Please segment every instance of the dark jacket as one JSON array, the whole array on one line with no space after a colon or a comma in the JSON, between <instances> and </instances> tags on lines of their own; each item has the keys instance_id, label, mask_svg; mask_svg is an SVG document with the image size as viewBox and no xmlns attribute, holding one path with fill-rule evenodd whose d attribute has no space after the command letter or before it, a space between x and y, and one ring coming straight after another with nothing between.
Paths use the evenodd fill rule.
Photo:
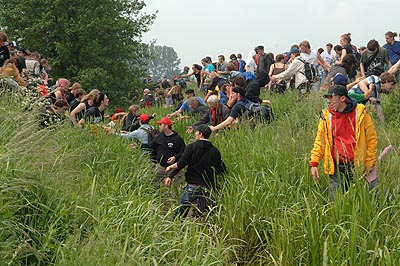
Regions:
<instances>
[{"instance_id":1,"label":"dark jacket","mask_svg":"<svg viewBox=\"0 0 400 266\"><path fill-rule=\"evenodd\" d=\"M122 129L123 131L127 131L131 132L138 129L140 126L138 117L133 115L132 113L128 113L124 119L123 120L123 124Z\"/></svg>"},{"instance_id":2,"label":"dark jacket","mask_svg":"<svg viewBox=\"0 0 400 266\"><path fill-rule=\"evenodd\" d=\"M191 110L190 114L195 115L204 115L209 109L210 108L206 105L201 104L195 108Z\"/></svg>"},{"instance_id":3,"label":"dark jacket","mask_svg":"<svg viewBox=\"0 0 400 266\"><path fill-rule=\"evenodd\" d=\"M244 88L245 92L245 98L255 103L261 103L262 101L260 98L260 85L258 81L256 80L251 80L246 84Z\"/></svg>"},{"instance_id":4,"label":"dark jacket","mask_svg":"<svg viewBox=\"0 0 400 266\"><path fill-rule=\"evenodd\" d=\"M215 176L218 175L223 174L227 172L226 167L224 163L221 158L221 155L218 149L212 145L212 143L207 140L198 140L188 145L179 161L177 163L178 168L176 170L178 171L188 166L185 176L187 184L200 185L210 189L216 187L216 181ZM168 175L170 178L176 174L176 171L172 171Z\"/></svg>"},{"instance_id":5,"label":"dark jacket","mask_svg":"<svg viewBox=\"0 0 400 266\"><path fill-rule=\"evenodd\" d=\"M175 156L177 162L181 157L185 148L185 144L183 139L174 131L173 135L167 136L164 134L159 134L152 142L148 144L149 147L152 151L152 159L158 163L162 166L165 167L169 166L167 162L168 158Z\"/></svg>"}]
</instances>

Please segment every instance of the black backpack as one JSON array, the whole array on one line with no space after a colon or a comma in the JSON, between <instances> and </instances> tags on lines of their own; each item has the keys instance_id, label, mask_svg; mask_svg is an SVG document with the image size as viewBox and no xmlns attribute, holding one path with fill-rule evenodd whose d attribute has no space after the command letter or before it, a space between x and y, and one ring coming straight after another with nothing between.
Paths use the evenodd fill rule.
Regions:
<instances>
[{"instance_id":1,"label":"black backpack","mask_svg":"<svg viewBox=\"0 0 400 266\"><path fill-rule=\"evenodd\" d=\"M240 105L245 107L247 115L250 117L254 117L259 119L264 122L270 123L275 119L274 114L271 108L268 106L253 102L249 100L245 100L247 101L240 101L235 104L240 104Z\"/></svg>"},{"instance_id":2,"label":"black backpack","mask_svg":"<svg viewBox=\"0 0 400 266\"><path fill-rule=\"evenodd\" d=\"M300 57L298 58L304 65L304 69L305 69L304 73L302 72L301 72L307 79L310 83L316 83L314 82L318 81L318 72L315 66L307 62L301 58Z\"/></svg>"},{"instance_id":3,"label":"black backpack","mask_svg":"<svg viewBox=\"0 0 400 266\"><path fill-rule=\"evenodd\" d=\"M151 143L160 133L161 132L156 129L152 127L150 128L141 128L146 131L148 135L148 143Z\"/></svg>"}]
</instances>

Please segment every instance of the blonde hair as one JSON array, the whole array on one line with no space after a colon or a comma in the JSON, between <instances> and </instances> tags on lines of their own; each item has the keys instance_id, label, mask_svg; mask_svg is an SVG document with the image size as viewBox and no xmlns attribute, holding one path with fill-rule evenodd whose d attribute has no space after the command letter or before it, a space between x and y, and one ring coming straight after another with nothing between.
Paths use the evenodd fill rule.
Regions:
<instances>
[{"instance_id":1,"label":"blonde hair","mask_svg":"<svg viewBox=\"0 0 400 266\"><path fill-rule=\"evenodd\" d=\"M86 95L86 92L80 87L79 87L75 89L74 96L75 98L80 97L82 97Z\"/></svg>"},{"instance_id":2,"label":"blonde hair","mask_svg":"<svg viewBox=\"0 0 400 266\"><path fill-rule=\"evenodd\" d=\"M83 102L90 99L94 101L95 102L96 102L98 97L99 97L100 93L100 91L96 89L94 89L90 91L89 94L85 95L81 100L81 102Z\"/></svg>"},{"instance_id":3,"label":"blonde hair","mask_svg":"<svg viewBox=\"0 0 400 266\"><path fill-rule=\"evenodd\" d=\"M5 32L4 31L0 31L0 42L5 42L9 39L8 38Z\"/></svg>"},{"instance_id":4,"label":"blonde hair","mask_svg":"<svg viewBox=\"0 0 400 266\"><path fill-rule=\"evenodd\" d=\"M309 48L310 50L311 47L310 42L306 40L305 40L301 42L300 41L299 46L304 46L305 48Z\"/></svg>"},{"instance_id":5,"label":"blonde hair","mask_svg":"<svg viewBox=\"0 0 400 266\"><path fill-rule=\"evenodd\" d=\"M129 111L127 112L132 114L140 110L140 107L137 105L131 105L128 110Z\"/></svg>"},{"instance_id":6,"label":"blonde hair","mask_svg":"<svg viewBox=\"0 0 400 266\"><path fill-rule=\"evenodd\" d=\"M76 82L71 86L71 90L73 90L82 89L81 85L79 85L81 84Z\"/></svg>"}]
</instances>

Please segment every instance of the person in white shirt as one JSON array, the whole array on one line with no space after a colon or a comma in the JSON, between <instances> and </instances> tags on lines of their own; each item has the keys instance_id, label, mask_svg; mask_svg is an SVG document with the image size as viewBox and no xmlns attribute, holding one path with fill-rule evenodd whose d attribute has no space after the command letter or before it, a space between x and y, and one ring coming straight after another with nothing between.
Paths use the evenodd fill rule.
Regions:
<instances>
[{"instance_id":1,"label":"person in white shirt","mask_svg":"<svg viewBox=\"0 0 400 266\"><path fill-rule=\"evenodd\" d=\"M327 43L326 45L326 49L325 51L321 53L321 56L324 61L331 66L333 65L334 59L334 53L333 55L332 50L333 47L332 43Z\"/></svg>"},{"instance_id":2,"label":"person in white shirt","mask_svg":"<svg viewBox=\"0 0 400 266\"><path fill-rule=\"evenodd\" d=\"M309 42L305 40L306 41L302 41L299 45L300 51L300 57L307 62L315 66L315 67L319 66L323 68L324 71L329 71L330 67L330 65L324 61L324 60L319 53L315 50L311 50L311 47ZM318 91L320 86L320 81L311 84L311 86L313 91Z\"/></svg>"}]
</instances>

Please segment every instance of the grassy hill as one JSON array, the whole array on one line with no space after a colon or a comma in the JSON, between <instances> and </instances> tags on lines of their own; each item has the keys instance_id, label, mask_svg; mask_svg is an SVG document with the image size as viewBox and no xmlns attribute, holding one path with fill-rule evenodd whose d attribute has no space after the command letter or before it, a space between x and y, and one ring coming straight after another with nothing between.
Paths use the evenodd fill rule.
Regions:
<instances>
[{"instance_id":1,"label":"grassy hill","mask_svg":"<svg viewBox=\"0 0 400 266\"><path fill-rule=\"evenodd\" d=\"M317 94L297 103L295 91L275 96L270 100L277 119L274 123L255 126L246 123L209 138L220 150L229 170L214 210L210 216L199 220L181 222L172 218L177 201L177 191L154 188L151 184L154 169L148 157L139 150L130 148L127 141L105 133L99 128L73 129L68 123L39 130L33 111L23 111L20 99L11 93L0 93L0 249L1 265L398 265L400 261L399 166L398 150L400 139L398 107L399 91L391 95L386 95L383 104L387 122L382 126L373 114L379 140L379 152L390 143L394 148L378 165L380 197L370 194L365 180L356 178L354 185L346 195L339 195L334 203L329 203L327 192L329 177L324 174L320 183L315 183L310 174L308 160L314 139L323 98ZM185 133L185 128L193 119L176 121L174 127L188 143L194 137ZM158 118L171 111L160 108L148 112L157 111Z\"/></svg>"}]
</instances>

